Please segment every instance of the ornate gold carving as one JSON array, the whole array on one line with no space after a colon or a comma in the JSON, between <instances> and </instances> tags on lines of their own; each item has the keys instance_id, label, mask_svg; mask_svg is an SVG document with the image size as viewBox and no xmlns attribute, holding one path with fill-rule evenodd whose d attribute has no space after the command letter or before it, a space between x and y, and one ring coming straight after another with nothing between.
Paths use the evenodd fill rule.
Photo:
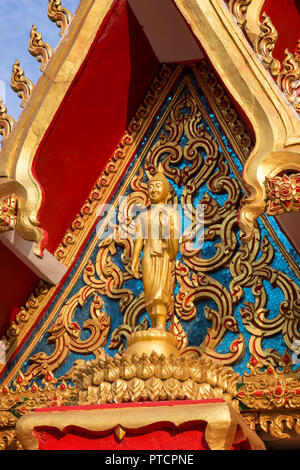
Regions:
<instances>
[{"instance_id":1,"label":"ornate gold carving","mask_svg":"<svg viewBox=\"0 0 300 470\"><path fill-rule=\"evenodd\" d=\"M299 91L300 67L296 51L295 55L289 52L287 48L285 51L285 58L282 63L273 57L273 50L278 38L278 33L272 22L270 17L263 13L262 16L262 21L260 24L260 33L253 42L253 47L255 51L265 67L276 80L280 90L284 93L287 99L294 107L297 112L300 113L300 104Z\"/></svg>"},{"instance_id":2,"label":"ornate gold carving","mask_svg":"<svg viewBox=\"0 0 300 470\"><path fill-rule=\"evenodd\" d=\"M24 75L24 70L20 66L20 61L16 60L13 66L13 70L11 78L11 87L18 95L22 100L21 107L24 108L33 90L34 86L30 79L26 78Z\"/></svg>"},{"instance_id":3,"label":"ornate gold carving","mask_svg":"<svg viewBox=\"0 0 300 470\"><path fill-rule=\"evenodd\" d=\"M246 20L247 10L252 0L227 0L228 2L228 6L230 10L236 19L239 26L242 27L246 24L247 18Z\"/></svg>"},{"instance_id":4,"label":"ornate gold carving","mask_svg":"<svg viewBox=\"0 0 300 470\"><path fill-rule=\"evenodd\" d=\"M0 199L0 232L3 232L8 230L12 230L15 228L17 213L17 199L15 195L11 195L11 196L4 198Z\"/></svg>"},{"instance_id":5,"label":"ornate gold carving","mask_svg":"<svg viewBox=\"0 0 300 470\"><path fill-rule=\"evenodd\" d=\"M245 288L251 288L255 294L255 302L245 304L241 311L244 326L251 334L248 350L264 363L278 364L283 358L275 351L264 350L262 344L263 340L281 332L287 345L291 350L293 341L298 339L295 327L297 320L297 298L299 289L289 277L269 266L273 256L272 245L265 239L261 241L259 231L251 244L238 250L238 242L236 233L237 209L241 192L239 185L229 174L229 167L225 162L212 135L202 126L202 116L192 84L188 79L184 79L169 109L165 114L165 126L168 132L163 132L147 153L145 174L152 175L160 159L167 177L185 186L182 191L181 204L190 204L188 216L192 223L195 212L193 201L200 187L206 183L211 195L205 194L199 202L204 204L205 225L204 240L217 241L215 255L208 259L202 257L201 249L191 249L188 242L180 243L182 260L177 262L175 273L180 288L175 300L175 319L172 328L176 330L176 336L181 344L180 353L183 357L191 352L228 365L236 362L244 355L245 341L239 329L234 310L234 304L240 302ZM91 254L87 255L78 273L83 271L84 291L90 293L90 297L95 294L118 302L124 321L112 333L109 349L118 349L120 353L124 351L124 342L136 331L146 330L149 325L147 320L139 321L145 311L144 293L135 298L133 292L124 283L133 278L131 263L134 245L132 236L134 229L134 205L139 204L149 207L149 201L144 171L137 160L136 167L140 170L130 176L131 192L122 201L117 212L119 226L113 226L112 234L100 242L95 263L88 260ZM55 341L54 354L31 357L32 364L26 373L26 379L30 380L36 375L43 375L48 370L57 370L74 346L72 336L72 318L83 292L79 292L60 307L59 316L63 321L58 325L56 319L53 327L58 332L50 337ZM189 346L180 321L192 320L196 314L197 303L205 299L213 300L216 308L205 307L204 315L211 324L204 339L199 346ZM282 290L284 297L278 316L268 320L266 308L267 297L264 285L268 282ZM228 290L213 277L213 272L221 268L229 269L233 279ZM229 331L235 335L226 352L218 353L218 348ZM221 207L212 196L221 192L229 196ZM122 268L115 263L114 255L121 252ZM82 354L94 352L85 342L81 350ZM186 139L185 149L178 144L184 134ZM17 334L22 321L22 312L16 326ZM97 345L96 334L91 336L92 344ZM177 202L176 195L172 192L170 202ZM182 165L184 158L188 160L190 167ZM195 151L197 147L203 149L201 156ZM28 312L24 311L24 322L28 321ZM188 87L189 91L182 94L183 87ZM65 340L60 346L60 333ZM110 220L108 216L103 223L103 227ZM96 321L95 326L97 332L99 327ZM77 226L82 227L77 218ZM184 109L186 114L182 119Z\"/></svg>"},{"instance_id":6,"label":"ornate gold carving","mask_svg":"<svg viewBox=\"0 0 300 470\"><path fill-rule=\"evenodd\" d=\"M252 0L247 7L245 29L246 37L238 33L233 35L232 31L236 30L235 22L229 9L225 8L222 0L205 0L199 3L195 0L191 0L188 7L183 0L175 0L177 7L185 17L196 36L210 56L213 66L227 88L246 113L254 130L256 143L244 166L243 177L250 195L244 202L239 214L239 224L245 235L244 242L249 242L254 235L254 228L255 220L265 212L265 205L264 181L266 177L272 177L281 172L289 170L299 171L299 161L300 123L290 105L283 98L271 76L262 73L260 61L253 59L248 43L248 37L253 46L261 32L260 27L260 15L265 0ZM290 100L294 104L299 103L297 96L297 89L293 88ZM293 79L290 83L291 88L296 85L298 81ZM239 77L236 82L232 77ZM224 63L224 53L227 58ZM213 25L210 23L213 17Z\"/></svg>"},{"instance_id":7,"label":"ornate gold carving","mask_svg":"<svg viewBox=\"0 0 300 470\"><path fill-rule=\"evenodd\" d=\"M6 345L6 353L8 358L9 353L11 349L15 344L20 333L32 319L47 300L47 294L52 293L54 288L41 279L37 285L35 289L29 296L24 306L22 306L16 316L15 320L11 322L7 331L6 336L2 338Z\"/></svg>"},{"instance_id":8,"label":"ornate gold carving","mask_svg":"<svg viewBox=\"0 0 300 470\"><path fill-rule=\"evenodd\" d=\"M115 430L115 434L118 440L121 441L124 437L126 435L126 431L123 427L119 425L120 426L117 426Z\"/></svg>"},{"instance_id":9,"label":"ornate gold carving","mask_svg":"<svg viewBox=\"0 0 300 470\"><path fill-rule=\"evenodd\" d=\"M37 58L38 62L42 64L40 68L41 72L45 70L47 64L53 53L52 47L47 43L42 40L42 35L37 31L37 27L33 24L30 34L29 46L28 50L32 56Z\"/></svg>"},{"instance_id":10,"label":"ornate gold carving","mask_svg":"<svg viewBox=\"0 0 300 470\"><path fill-rule=\"evenodd\" d=\"M245 347L244 340L238 329L233 306L240 301L244 287L252 288L255 298L253 305L245 304L242 312L244 325L251 332L250 351L258 357L262 363L277 363L283 360L275 351L263 350L261 343L263 339L283 331L288 347L297 336L296 327L298 287L286 276L268 266L274 253L266 240L261 243L258 230L254 242L238 250L238 243L235 231L240 193L240 186L229 174L229 168L220 154L215 140L201 125L202 116L196 95L189 81L183 81L183 86L190 86L184 98L178 94L174 99L166 124L167 133L162 133L147 155L145 174L149 177L154 172L158 162L161 161L167 176L183 187L181 203L191 203L201 185L206 182L211 195L203 194L202 201L206 218L205 239L220 242L216 247L216 254L210 259L203 259L200 250L191 249L187 242L181 245L182 261L176 264L176 275L181 287L175 300L175 319L173 327L183 339L179 360L190 360L189 352L193 351L204 360L206 355L221 365L232 364L242 356ZM140 203L147 207L150 203L147 191L146 178L142 168L130 176L131 194L121 203L118 213L118 224L112 236L101 241L95 263L86 260L83 279L90 300L95 293L118 301L124 319L122 324L113 333L110 348L124 350L123 338L128 338L133 331L148 329L147 321L138 322L145 309L144 294L135 298L132 292L124 286L124 282L132 278L131 260L134 246L132 239L134 204ZM200 393L193 395L187 382L171 375L169 383L157 377L151 377L152 385L146 385L147 378L125 383L119 377L115 383L110 380L117 375L114 365L106 358L97 362L107 361L105 367L110 378L96 387L95 383L101 379L101 370L89 385L89 375L86 382L88 387L82 390L92 402L110 400L112 396L119 400L157 399L157 397L177 397L210 396ZM79 291L60 309L60 321L56 320L51 331L55 354L34 356L32 363L19 379L28 384L37 375L46 378L49 371L55 371L67 357L70 343L77 344L82 354L93 351L79 340L74 338L73 316L84 291ZM204 342L198 347L188 347L181 322L196 315L195 303L204 298L213 300L217 307L204 309L206 318L211 324ZM268 323L265 309L266 293L263 286L268 281L282 289L285 299L280 308L280 315ZM220 267L229 267L233 280L228 291L210 274ZM228 330L236 335L227 353L218 354L215 349L221 342ZM223 191L229 195L222 207L214 200L213 195ZM121 251L122 269L114 263L114 254ZM184 154L178 144L184 132L187 138ZM81 234L81 216L73 223L77 233ZM66 376L72 380L76 366ZM189 215L192 221L195 208L191 207ZM203 150L200 158L196 151L197 146ZM186 109L190 110L184 119L180 117ZM131 141L131 137L127 134L122 142ZM188 165L182 166L183 158L188 159ZM172 192L171 201L177 201L176 195ZM59 334L64 338L65 344L59 342ZM260 323L264 332L259 336ZM210 388L208 394L217 393ZM26 310L23 317L28 321ZM96 203L90 211L95 211ZM261 258L257 257L261 248ZM89 364L80 368L90 368ZM96 336L91 335L92 343ZM95 330L99 327L95 322Z\"/></svg>"},{"instance_id":11,"label":"ornate gold carving","mask_svg":"<svg viewBox=\"0 0 300 470\"><path fill-rule=\"evenodd\" d=\"M66 381L62 380L57 380L50 371L42 380L42 385L38 385L33 381L29 386L23 374L20 372L11 387L2 386L0 390L0 450L11 449L23 449L20 443L16 436L15 426L20 418L36 408L63 406L67 402L72 402L77 396L74 386L68 385Z\"/></svg>"},{"instance_id":12,"label":"ornate gold carving","mask_svg":"<svg viewBox=\"0 0 300 470\"><path fill-rule=\"evenodd\" d=\"M15 122L13 118L7 114L7 108L3 103L1 99L0 100L0 136L2 136L2 142L9 135Z\"/></svg>"},{"instance_id":13,"label":"ornate gold carving","mask_svg":"<svg viewBox=\"0 0 300 470\"><path fill-rule=\"evenodd\" d=\"M298 437L300 434L300 417L299 413L283 414L285 413L265 413L261 412L259 418L259 426L264 432L268 433L272 437L276 439L291 439L291 433L295 433Z\"/></svg>"},{"instance_id":14,"label":"ornate gold carving","mask_svg":"<svg viewBox=\"0 0 300 470\"><path fill-rule=\"evenodd\" d=\"M7 430L1 431L0 429L0 451L3 450L7 450L16 439L16 434L15 430Z\"/></svg>"},{"instance_id":15,"label":"ornate gold carving","mask_svg":"<svg viewBox=\"0 0 300 470\"><path fill-rule=\"evenodd\" d=\"M156 353L127 356L126 352L121 356L117 353L114 358L108 356L104 359L88 361L84 364L74 368L71 377L75 383L78 391L77 403L80 404L135 402L146 400L150 401L167 400L196 400L210 398L221 398L236 406L236 385L240 377L232 368L217 364L204 357L197 358L193 354L180 358L172 354L168 357Z\"/></svg>"},{"instance_id":16,"label":"ornate gold carving","mask_svg":"<svg viewBox=\"0 0 300 470\"><path fill-rule=\"evenodd\" d=\"M261 32L256 41L254 45L254 49L263 63L265 67L270 71L273 76L278 76L281 69L281 65L279 61L274 58L272 54L275 45L278 38L278 33L271 21L270 17L263 13L262 16L263 20L260 25Z\"/></svg>"},{"instance_id":17,"label":"ornate gold carving","mask_svg":"<svg viewBox=\"0 0 300 470\"><path fill-rule=\"evenodd\" d=\"M267 238L260 239L259 231L255 230L255 240L240 249L233 258L230 267L231 274L233 279L230 285L230 290L233 297L234 301L238 301L242 296L244 287L251 287L255 298L255 302L244 302L244 307L240 309L241 316L244 326L251 334L251 338L249 341L249 351L258 360L265 364L275 364L284 363L286 355L282 356L272 349L267 349L263 350L262 344L263 340L276 334L281 333L284 340L288 348L293 351L294 347L293 343L300 339L300 334L297 330L299 311L298 299L300 294L300 289L296 282L291 279L285 274L269 266L274 254L273 246ZM269 282L273 288L277 287L284 293L284 299L279 306L278 313L269 318L266 306L268 298L264 285L265 282ZM259 247L261 247L261 256L257 258Z\"/></svg>"},{"instance_id":18,"label":"ornate gold carving","mask_svg":"<svg viewBox=\"0 0 300 470\"><path fill-rule=\"evenodd\" d=\"M287 378L275 379L271 384L269 377L266 379L260 378L260 380L255 382L249 382L239 389L237 396L240 401L250 409L266 410L265 409L271 410L280 408L281 409L295 409L300 407L300 382L298 378Z\"/></svg>"},{"instance_id":19,"label":"ornate gold carving","mask_svg":"<svg viewBox=\"0 0 300 470\"><path fill-rule=\"evenodd\" d=\"M266 189L267 214L272 216L292 211L296 212L300 212L300 174L277 176L273 178L270 178L265 181Z\"/></svg>"},{"instance_id":20,"label":"ornate gold carving","mask_svg":"<svg viewBox=\"0 0 300 470\"><path fill-rule=\"evenodd\" d=\"M202 89L207 96L208 100L213 103L216 114L222 121L232 139L232 144L236 146L240 151L245 159L249 156L253 146L251 139L233 106L231 100L225 92L224 88L218 78L209 65L204 59L196 66L192 67Z\"/></svg>"},{"instance_id":21,"label":"ornate gold carving","mask_svg":"<svg viewBox=\"0 0 300 470\"><path fill-rule=\"evenodd\" d=\"M285 94L288 100L294 107L297 112L300 113L300 99L299 95L300 91L300 65L298 61L294 55L287 48L285 51L285 58L282 64L282 72L278 75L277 82L279 87Z\"/></svg>"},{"instance_id":22,"label":"ornate gold carving","mask_svg":"<svg viewBox=\"0 0 300 470\"><path fill-rule=\"evenodd\" d=\"M62 0L49 0L48 11L48 16L51 21L55 23L56 23L57 27L60 28L60 36L63 36L66 30L72 19L72 14L67 9L62 6L61 1Z\"/></svg>"},{"instance_id":23,"label":"ornate gold carving","mask_svg":"<svg viewBox=\"0 0 300 470\"><path fill-rule=\"evenodd\" d=\"M24 375L24 380L27 382L38 375L46 376L49 372L57 369L64 362L71 351L76 353L83 354L94 353L96 357L104 357L104 351L102 347L105 345L110 327L110 318L103 309L103 300L92 287L85 286L76 294L70 299L62 309L56 321L49 331L50 335L49 341L54 343L54 351L48 356L44 353L39 353L30 358L31 364ZM91 317L84 323L83 327L90 330L91 333L89 338L85 340L80 340L81 332L81 327L72 319L78 307L82 308L91 297L93 297L90 307L90 311Z\"/></svg>"}]
</instances>

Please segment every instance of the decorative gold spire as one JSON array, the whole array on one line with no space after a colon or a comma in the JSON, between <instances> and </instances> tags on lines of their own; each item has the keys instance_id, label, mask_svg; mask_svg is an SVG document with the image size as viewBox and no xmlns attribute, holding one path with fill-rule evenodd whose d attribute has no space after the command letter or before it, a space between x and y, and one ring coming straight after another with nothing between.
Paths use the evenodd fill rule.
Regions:
<instances>
[{"instance_id":1,"label":"decorative gold spire","mask_svg":"<svg viewBox=\"0 0 300 470\"><path fill-rule=\"evenodd\" d=\"M30 79L26 78L24 75L24 70L20 67L20 63L17 59L13 66L11 80L11 87L18 95L22 100L21 107L24 108L33 90L34 86Z\"/></svg>"},{"instance_id":2,"label":"decorative gold spire","mask_svg":"<svg viewBox=\"0 0 300 470\"><path fill-rule=\"evenodd\" d=\"M9 135L15 122L13 118L7 114L7 109L5 105L3 103L1 99L0 100L0 134L3 138L4 139Z\"/></svg>"},{"instance_id":3,"label":"decorative gold spire","mask_svg":"<svg viewBox=\"0 0 300 470\"><path fill-rule=\"evenodd\" d=\"M281 65L279 61L273 57L273 51L278 38L278 33L271 20L264 12L262 15L263 20L260 25L261 32L258 37L254 45L254 49L259 56L263 63L266 69L270 70L273 76L277 77L281 69Z\"/></svg>"},{"instance_id":4,"label":"decorative gold spire","mask_svg":"<svg viewBox=\"0 0 300 470\"><path fill-rule=\"evenodd\" d=\"M299 84L300 78L300 65L295 56L287 49L285 51L285 58L282 64L282 70L281 74L277 77L277 83L280 89L285 93L286 97L290 103L294 106L296 112L300 113L300 107L299 92L300 88Z\"/></svg>"},{"instance_id":5,"label":"decorative gold spire","mask_svg":"<svg viewBox=\"0 0 300 470\"><path fill-rule=\"evenodd\" d=\"M48 12L48 16L49 18L52 22L56 23L57 27L61 29L60 34L61 37L64 34L66 29L71 21L72 17L72 14L65 8L61 5L61 0L49 0Z\"/></svg>"},{"instance_id":6,"label":"decorative gold spire","mask_svg":"<svg viewBox=\"0 0 300 470\"><path fill-rule=\"evenodd\" d=\"M37 27L33 24L30 34L29 46L28 48L29 52L32 56L37 58L38 62L42 63L40 69L43 73L49 60L53 53L52 47L47 43L42 40L42 35L37 31Z\"/></svg>"}]
</instances>

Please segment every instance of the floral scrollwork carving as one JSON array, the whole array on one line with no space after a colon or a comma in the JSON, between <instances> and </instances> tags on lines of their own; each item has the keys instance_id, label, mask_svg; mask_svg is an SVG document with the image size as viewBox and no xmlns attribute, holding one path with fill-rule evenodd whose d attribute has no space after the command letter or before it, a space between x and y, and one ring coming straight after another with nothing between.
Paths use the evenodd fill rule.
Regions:
<instances>
[{"instance_id":1,"label":"floral scrollwork carving","mask_svg":"<svg viewBox=\"0 0 300 470\"><path fill-rule=\"evenodd\" d=\"M293 211L298 212L300 211L300 174L294 174L290 175L284 175L266 179L265 183L266 191L266 206L267 214L272 216L281 214L281 213Z\"/></svg>"},{"instance_id":2,"label":"floral scrollwork carving","mask_svg":"<svg viewBox=\"0 0 300 470\"><path fill-rule=\"evenodd\" d=\"M282 63L280 61L273 57L273 51L278 38L278 33L269 16L264 13L262 15L262 21L260 24L260 33L253 45L255 51L259 57L266 69L270 71L271 75L275 78L281 91L284 92L287 99L294 107L297 112L300 112L299 90L300 68L297 53L293 54L287 48L285 51L285 58Z\"/></svg>"},{"instance_id":3,"label":"floral scrollwork carving","mask_svg":"<svg viewBox=\"0 0 300 470\"><path fill-rule=\"evenodd\" d=\"M85 286L67 302L61 310L59 315L56 321L49 330L50 335L49 339L49 343L54 343L54 350L52 354L48 355L43 352L39 352L30 358L31 364L24 375L24 379L27 383L37 376L45 376L51 371L58 369L68 356L71 351L75 353L82 354L94 353L96 357L100 357L104 355L103 347L106 342L110 327L110 320L103 308L103 301L94 288L90 286ZM90 330L90 336L86 340L81 340L81 328L77 322L73 318L78 308L81 308L92 298L90 305L90 317L83 324L84 328Z\"/></svg>"}]
</instances>

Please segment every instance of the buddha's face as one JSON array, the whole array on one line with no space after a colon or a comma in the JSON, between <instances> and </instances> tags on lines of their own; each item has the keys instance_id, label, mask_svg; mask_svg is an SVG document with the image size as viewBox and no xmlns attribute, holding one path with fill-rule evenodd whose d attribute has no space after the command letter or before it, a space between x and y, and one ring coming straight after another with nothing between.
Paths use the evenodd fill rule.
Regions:
<instances>
[{"instance_id":1,"label":"buddha's face","mask_svg":"<svg viewBox=\"0 0 300 470\"><path fill-rule=\"evenodd\" d=\"M160 203L165 201L168 195L169 189L167 184L162 181L158 180L154 180L149 183L148 187L148 191L151 202L155 204Z\"/></svg>"}]
</instances>

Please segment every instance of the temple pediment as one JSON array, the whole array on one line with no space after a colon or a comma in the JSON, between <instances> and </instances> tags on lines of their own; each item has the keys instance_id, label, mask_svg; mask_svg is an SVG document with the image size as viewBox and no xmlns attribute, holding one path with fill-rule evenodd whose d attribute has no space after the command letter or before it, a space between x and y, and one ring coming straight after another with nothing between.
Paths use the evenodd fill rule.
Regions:
<instances>
[{"instance_id":1,"label":"temple pediment","mask_svg":"<svg viewBox=\"0 0 300 470\"><path fill-rule=\"evenodd\" d=\"M300 76L297 50L289 59L294 71L288 75L287 58L274 59L266 45L273 26L262 12L262 2L184 1L82 0L73 17L61 4L49 1L49 18L60 25L61 41L55 50L45 43L34 26L30 33L29 52L41 62L41 77L34 86L17 61L13 66L12 89L20 95L23 111L16 123L3 104L0 108L0 131L2 136L0 194L0 247L3 281L0 292L3 298L0 322L6 358L0 366L0 415L4 425L0 437L11 446L24 442L14 433L17 420L26 414L26 434L39 424L30 424L29 413L47 407L41 415L52 421L55 406L67 406L71 420L61 425L59 433L72 424L72 407L113 410L113 404L179 402L219 399L233 419L225 423L243 428L243 435L251 448L264 448L261 438L271 447L282 439L289 439L298 430L299 386L298 360L299 336L299 212L300 132L297 86ZM160 167L170 191L164 205L175 208L182 220L182 230L176 251L173 243L144 242L137 251L135 241L139 213L151 210L149 185ZM133 425L130 419L94 432L113 432L120 442ZM156 330L165 329L165 337L175 338L170 349L157 349ZM123 359L135 343L140 342L131 359ZM231 446L238 445L238 435L230 431ZM147 349L143 341L153 344L154 355ZM163 257L167 246L172 256ZM215 448L208 436L208 448ZM199 421L204 408L199 405ZM155 319L164 314L164 322Z\"/></svg>"}]
</instances>

